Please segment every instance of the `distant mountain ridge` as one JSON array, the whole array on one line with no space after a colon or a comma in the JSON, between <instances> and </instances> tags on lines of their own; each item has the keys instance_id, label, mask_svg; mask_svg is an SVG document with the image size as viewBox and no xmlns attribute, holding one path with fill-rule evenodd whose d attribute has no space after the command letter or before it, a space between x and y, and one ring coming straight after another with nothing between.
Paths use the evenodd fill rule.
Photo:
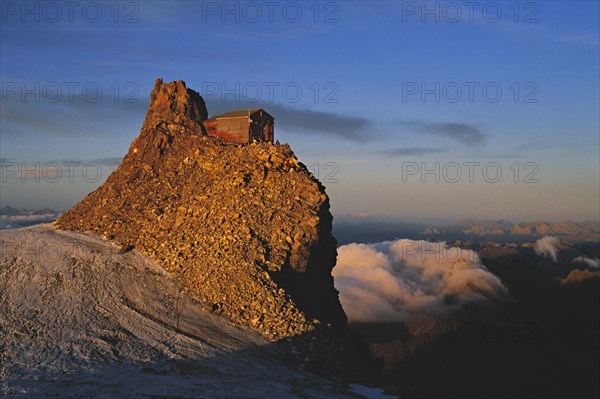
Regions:
<instances>
[{"instance_id":1,"label":"distant mountain ridge","mask_svg":"<svg viewBox=\"0 0 600 399\"><path fill-rule=\"evenodd\" d=\"M23 215L42 215L58 213L56 211L47 207L42 209L36 210L20 209L9 206L5 206L0 209L0 215L4 216Z\"/></svg>"},{"instance_id":2,"label":"distant mountain ridge","mask_svg":"<svg viewBox=\"0 0 600 399\"><path fill-rule=\"evenodd\" d=\"M346 221L334 224L334 232L336 237L341 245L353 242L369 243L404 238L443 241L465 240L478 241L523 242L531 242L548 235L559 236L562 240L570 243L600 241L600 223L596 221L586 220L579 222L568 221L556 222L540 221L515 223L505 220L485 220L463 219L454 223L429 225L425 224L397 222L363 221L355 223Z\"/></svg>"},{"instance_id":3,"label":"distant mountain ridge","mask_svg":"<svg viewBox=\"0 0 600 399\"><path fill-rule=\"evenodd\" d=\"M461 233L467 236L489 237L491 238L501 236L509 237L528 236L538 237L549 235L565 236L568 240L583 241L592 241L600 239L600 224L592 221L574 222L567 220L556 223L543 221L525 222L514 224L505 220L491 221L493 220L478 221L470 219L466 219L450 225L432 226L422 232L421 236L437 236L452 233Z\"/></svg>"}]
</instances>

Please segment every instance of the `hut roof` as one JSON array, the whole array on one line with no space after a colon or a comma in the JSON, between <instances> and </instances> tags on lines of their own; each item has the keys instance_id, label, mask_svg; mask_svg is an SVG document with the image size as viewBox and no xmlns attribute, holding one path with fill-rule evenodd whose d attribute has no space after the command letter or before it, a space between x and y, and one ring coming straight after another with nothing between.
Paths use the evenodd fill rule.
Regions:
<instances>
[{"instance_id":1,"label":"hut roof","mask_svg":"<svg viewBox=\"0 0 600 399\"><path fill-rule=\"evenodd\" d=\"M207 121L213 121L219 119L229 118L246 117L255 113L259 111L263 111L265 113L270 116L270 114L269 114L261 108L257 108L253 109L245 109L229 111L221 114L210 117Z\"/></svg>"}]
</instances>

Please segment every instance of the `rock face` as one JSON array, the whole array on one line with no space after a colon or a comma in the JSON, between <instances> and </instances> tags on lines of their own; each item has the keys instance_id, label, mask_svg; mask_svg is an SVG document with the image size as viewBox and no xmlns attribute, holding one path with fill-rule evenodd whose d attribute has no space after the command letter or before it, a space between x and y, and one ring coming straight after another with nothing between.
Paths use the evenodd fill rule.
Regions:
<instances>
[{"instance_id":1,"label":"rock face","mask_svg":"<svg viewBox=\"0 0 600 399\"><path fill-rule=\"evenodd\" d=\"M56 222L59 228L92 232L113 239L127 249L133 248L150 256L180 279L185 287L212 311L259 330L270 338L288 337L311 331L321 324L345 325L346 317L340 305L331 274L337 255L328 198L323 187L296 157L288 145L261 143L234 145L206 135L202 122L208 117L205 103L198 93L187 88L182 81L164 83L160 78L155 85L142 129L118 168L105 183L60 217Z\"/></svg>"}]
</instances>

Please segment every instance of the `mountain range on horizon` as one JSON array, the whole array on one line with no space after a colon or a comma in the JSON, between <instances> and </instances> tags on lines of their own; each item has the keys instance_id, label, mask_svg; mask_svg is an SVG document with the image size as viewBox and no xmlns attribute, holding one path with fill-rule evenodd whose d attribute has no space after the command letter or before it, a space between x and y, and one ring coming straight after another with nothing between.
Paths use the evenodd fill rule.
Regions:
<instances>
[{"instance_id":1,"label":"mountain range on horizon","mask_svg":"<svg viewBox=\"0 0 600 399\"><path fill-rule=\"evenodd\" d=\"M445 232L461 230L464 235L483 236L510 235L531 235L535 236L556 235L574 236L592 234L600 235L600 223L587 220L579 222L575 222L568 220L557 222L539 221L514 223L504 220L499 220L495 221L489 220L479 221L471 219L465 219L449 225L442 225L431 227L421 233L425 236L433 236L442 234Z\"/></svg>"},{"instance_id":2,"label":"mountain range on horizon","mask_svg":"<svg viewBox=\"0 0 600 399\"><path fill-rule=\"evenodd\" d=\"M576 222L568 220L559 222L543 221L523 222L515 223L504 220L484 220L464 219L453 223L428 225L424 223L365 221L352 222L344 221L336 223L334 218L334 230L336 237L341 244L353 242L376 242L403 238L420 239L434 241L452 241L459 240L513 242L520 243L534 241L545 236L558 236L565 241L573 243L600 241L600 223L595 221L587 220Z\"/></svg>"}]
</instances>

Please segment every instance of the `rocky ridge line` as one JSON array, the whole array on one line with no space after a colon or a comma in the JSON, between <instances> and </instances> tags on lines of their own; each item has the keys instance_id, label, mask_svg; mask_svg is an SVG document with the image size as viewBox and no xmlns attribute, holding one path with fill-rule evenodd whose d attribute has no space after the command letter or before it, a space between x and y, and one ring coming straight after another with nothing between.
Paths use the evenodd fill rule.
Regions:
<instances>
[{"instance_id":1,"label":"rocky ridge line","mask_svg":"<svg viewBox=\"0 0 600 399\"><path fill-rule=\"evenodd\" d=\"M150 256L179 279L190 293L198 297L211 311L227 316L236 322L258 330L271 339L295 336L313 331L321 324L345 325L346 320L330 275L336 259L336 242L331 233L332 218L325 189L296 157L288 145L265 143L235 145L207 136L202 123L208 116L204 100L181 81L166 83L158 79L152 92L148 111L140 133L119 166L100 187L56 220L58 228L92 232L116 241L127 249L135 249Z\"/></svg>"}]
</instances>

